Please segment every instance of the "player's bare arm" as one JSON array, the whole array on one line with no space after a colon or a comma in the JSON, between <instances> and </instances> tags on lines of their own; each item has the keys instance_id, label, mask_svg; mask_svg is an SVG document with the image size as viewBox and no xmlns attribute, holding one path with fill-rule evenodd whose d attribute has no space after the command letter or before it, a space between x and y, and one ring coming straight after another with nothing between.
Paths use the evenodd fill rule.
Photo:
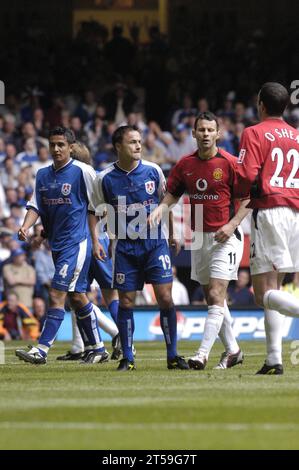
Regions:
<instances>
[{"instance_id":1,"label":"player's bare arm","mask_svg":"<svg viewBox=\"0 0 299 470\"><path fill-rule=\"evenodd\" d=\"M18 232L18 236L19 240L24 241L28 240L28 232L31 227L36 223L39 217L39 215L35 210L31 209L29 209L26 214L23 224L20 228Z\"/></svg>"},{"instance_id":2,"label":"player's bare arm","mask_svg":"<svg viewBox=\"0 0 299 470\"><path fill-rule=\"evenodd\" d=\"M155 208L153 212L149 215L148 220L150 227L153 227L157 225L161 222L163 215L168 212L168 208L173 205L174 205L178 202L179 198L174 196L168 192L167 192L159 206Z\"/></svg>"},{"instance_id":3,"label":"player's bare arm","mask_svg":"<svg viewBox=\"0 0 299 470\"><path fill-rule=\"evenodd\" d=\"M242 200L239 209L234 217L226 224L219 229L215 234L215 240L220 243L225 243L233 234L236 229L240 224L242 220L246 217L250 210L246 207L249 203L249 199L245 199L247 200Z\"/></svg>"},{"instance_id":4,"label":"player's bare arm","mask_svg":"<svg viewBox=\"0 0 299 470\"><path fill-rule=\"evenodd\" d=\"M89 226L92 242L93 250L93 254L95 258L101 261L105 261L106 256L107 256L103 247L99 241L98 242L97 229L98 217L94 214L89 212L88 216L88 220Z\"/></svg>"}]
</instances>

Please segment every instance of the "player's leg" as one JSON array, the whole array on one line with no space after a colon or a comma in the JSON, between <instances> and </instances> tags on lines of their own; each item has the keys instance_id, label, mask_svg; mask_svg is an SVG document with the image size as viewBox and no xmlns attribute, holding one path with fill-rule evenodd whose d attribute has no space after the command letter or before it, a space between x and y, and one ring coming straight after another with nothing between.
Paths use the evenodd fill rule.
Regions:
<instances>
[{"instance_id":1,"label":"player's leg","mask_svg":"<svg viewBox=\"0 0 299 470\"><path fill-rule=\"evenodd\" d=\"M72 329L72 343L70 349L67 353L57 357L56 359L58 360L65 361L73 361L80 360L85 350L85 345L80 331L77 323L76 316L74 311L71 311Z\"/></svg>"},{"instance_id":2,"label":"player's leg","mask_svg":"<svg viewBox=\"0 0 299 470\"><path fill-rule=\"evenodd\" d=\"M17 357L27 362L35 364L45 364L47 360L48 351L53 344L65 314L64 305L66 296L66 292L60 291L50 287L49 296L50 303L43 329L40 336L38 345L35 347L30 347L28 351L21 349L17 349L16 352Z\"/></svg>"},{"instance_id":3,"label":"player's leg","mask_svg":"<svg viewBox=\"0 0 299 470\"><path fill-rule=\"evenodd\" d=\"M152 285L160 310L160 322L165 340L167 352L167 367L170 369L187 369L189 368L183 357L178 355L177 348L177 325L176 310L172 298L172 282Z\"/></svg>"},{"instance_id":4,"label":"player's leg","mask_svg":"<svg viewBox=\"0 0 299 470\"><path fill-rule=\"evenodd\" d=\"M118 328L120 336L121 346L123 354L123 358L120 362L118 369L120 371L131 370L135 369L133 349L132 350L133 341L133 337L135 326L134 322L133 309L136 295L136 291L127 291L119 290L119 299L118 322Z\"/></svg>"},{"instance_id":5,"label":"player's leg","mask_svg":"<svg viewBox=\"0 0 299 470\"><path fill-rule=\"evenodd\" d=\"M279 375L283 373L282 360L282 328L284 319L283 315L279 313L278 309L268 308L263 302L264 297L266 292L270 292L284 293L278 290L284 277L285 273L270 272L268 273L260 274L252 276L254 290L256 298L256 303L265 308L264 309L264 317L266 338L267 350L267 355L264 366L256 373L261 375L268 374Z\"/></svg>"},{"instance_id":6,"label":"player's leg","mask_svg":"<svg viewBox=\"0 0 299 470\"><path fill-rule=\"evenodd\" d=\"M105 319L102 318L102 320L109 328L109 333L102 325L102 328L110 334L112 338L112 345L113 351L111 355L111 360L118 360L122 352L119 332L116 325L117 321L117 317L119 305L119 298L118 293L116 289L108 288L102 288L102 294L111 316L114 319L115 323L111 322L111 320L105 316Z\"/></svg>"},{"instance_id":7,"label":"player's leg","mask_svg":"<svg viewBox=\"0 0 299 470\"><path fill-rule=\"evenodd\" d=\"M207 300L208 304L208 315L205 323L203 337L200 347L196 355L189 359L188 363L190 367L199 370L203 370L205 367L211 350L218 335L222 325L224 317L224 303L228 285L228 281L221 279L211 278L208 287L208 296Z\"/></svg>"},{"instance_id":8,"label":"player's leg","mask_svg":"<svg viewBox=\"0 0 299 470\"><path fill-rule=\"evenodd\" d=\"M118 369L120 371L133 370L135 369L133 349L134 318L133 313L133 309L137 290L141 290L144 282L144 273L140 266L140 257L136 255L137 246L136 242L131 242L127 240L119 240L113 244L112 252L113 274L113 288L118 289L119 301L119 305L117 317L117 326L120 334L121 346L123 353L123 358L120 362Z\"/></svg>"},{"instance_id":9,"label":"player's leg","mask_svg":"<svg viewBox=\"0 0 299 470\"><path fill-rule=\"evenodd\" d=\"M226 300L224 300L224 315L223 322L218 335L225 348L224 352L221 356L219 362L215 368L218 369L224 369L232 367L243 362L243 354L237 342L233 331L232 324L233 320L229 309ZM203 287L206 299L208 299L209 291L209 286L207 285Z\"/></svg>"}]
</instances>

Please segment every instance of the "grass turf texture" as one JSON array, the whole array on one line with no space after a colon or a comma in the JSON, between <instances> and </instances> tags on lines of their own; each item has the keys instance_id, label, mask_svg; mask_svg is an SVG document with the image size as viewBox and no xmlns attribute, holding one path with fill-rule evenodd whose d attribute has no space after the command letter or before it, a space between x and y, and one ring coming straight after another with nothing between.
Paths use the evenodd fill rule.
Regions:
<instances>
[{"instance_id":1,"label":"grass turf texture","mask_svg":"<svg viewBox=\"0 0 299 470\"><path fill-rule=\"evenodd\" d=\"M222 351L220 343L213 350L207 368L203 371L185 371L167 370L163 342L137 343L136 372L116 372L117 363L113 361L104 364L84 365L56 361L56 356L67 351L67 344L57 342L51 351L48 365L38 366L22 363L14 355L14 349L20 346L20 342L6 343L6 365L0 365L0 449L208 449L298 449L299 425L299 366L292 366L290 362L291 349L288 343L284 343L285 361L285 374L281 376L254 376L264 361L265 346L263 342L249 342L241 344L246 356L244 364L228 370L213 370ZM192 354L197 347L197 342L179 342L180 351L187 356Z\"/></svg>"}]
</instances>

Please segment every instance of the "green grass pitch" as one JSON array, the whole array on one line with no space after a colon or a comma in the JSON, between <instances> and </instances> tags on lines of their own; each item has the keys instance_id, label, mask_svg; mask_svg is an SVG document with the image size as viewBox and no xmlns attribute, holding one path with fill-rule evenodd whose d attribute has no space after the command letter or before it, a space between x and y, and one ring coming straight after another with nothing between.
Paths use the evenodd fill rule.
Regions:
<instances>
[{"instance_id":1,"label":"green grass pitch","mask_svg":"<svg viewBox=\"0 0 299 470\"><path fill-rule=\"evenodd\" d=\"M120 373L115 371L117 364L113 360L106 364L90 365L81 365L77 363L63 363L55 360L57 355L66 351L67 344L57 342L50 353L50 360L46 366L35 366L21 362L14 355L14 350L21 343L6 343L6 364L0 366L0 449L144 449L148 450L163 449L299 449L299 367L290 364L291 347L289 343L284 344L285 375L281 376L254 376L255 371L264 363L265 342L253 342L241 343L245 354L245 364L225 371L212 370L223 348L218 343L212 352L206 371L168 371L166 367L164 346L162 342L137 343L136 372ZM198 346L196 342L179 342L180 352L186 356L191 355Z\"/></svg>"}]
</instances>

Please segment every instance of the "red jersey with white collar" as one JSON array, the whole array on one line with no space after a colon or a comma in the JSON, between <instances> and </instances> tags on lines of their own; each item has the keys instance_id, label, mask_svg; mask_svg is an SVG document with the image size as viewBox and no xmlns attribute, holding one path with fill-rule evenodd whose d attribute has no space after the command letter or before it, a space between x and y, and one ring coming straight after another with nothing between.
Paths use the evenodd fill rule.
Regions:
<instances>
[{"instance_id":1,"label":"red jersey with white collar","mask_svg":"<svg viewBox=\"0 0 299 470\"><path fill-rule=\"evenodd\" d=\"M240 146L240 150L237 168L237 185L235 189L235 194L241 197L250 194L252 198L248 207L255 208L271 208L279 206L286 206L299 210L299 132L281 119L277 118L270 118L254 126L245 129L242 135Z\"/></svg>"},{"instance_id":2,"label":"red jersey with white collar","mask_svg":"<svg viewBox=\"0 0 299 470\"><path fill-rule=\"evenodd\" d=\"M195 231L195 206L199 204L203 204L203 232L215 232L229 221L235 215L235 206L233 192L235 177L237 158L222 149L218 149L217 155L207 160L200 159L197 152L182 158L173 168L169 176L167 184L167 191L175 197L180 197L185 192L189 195L191 206L191 228Z\"/></svg>"}]
</instances>

